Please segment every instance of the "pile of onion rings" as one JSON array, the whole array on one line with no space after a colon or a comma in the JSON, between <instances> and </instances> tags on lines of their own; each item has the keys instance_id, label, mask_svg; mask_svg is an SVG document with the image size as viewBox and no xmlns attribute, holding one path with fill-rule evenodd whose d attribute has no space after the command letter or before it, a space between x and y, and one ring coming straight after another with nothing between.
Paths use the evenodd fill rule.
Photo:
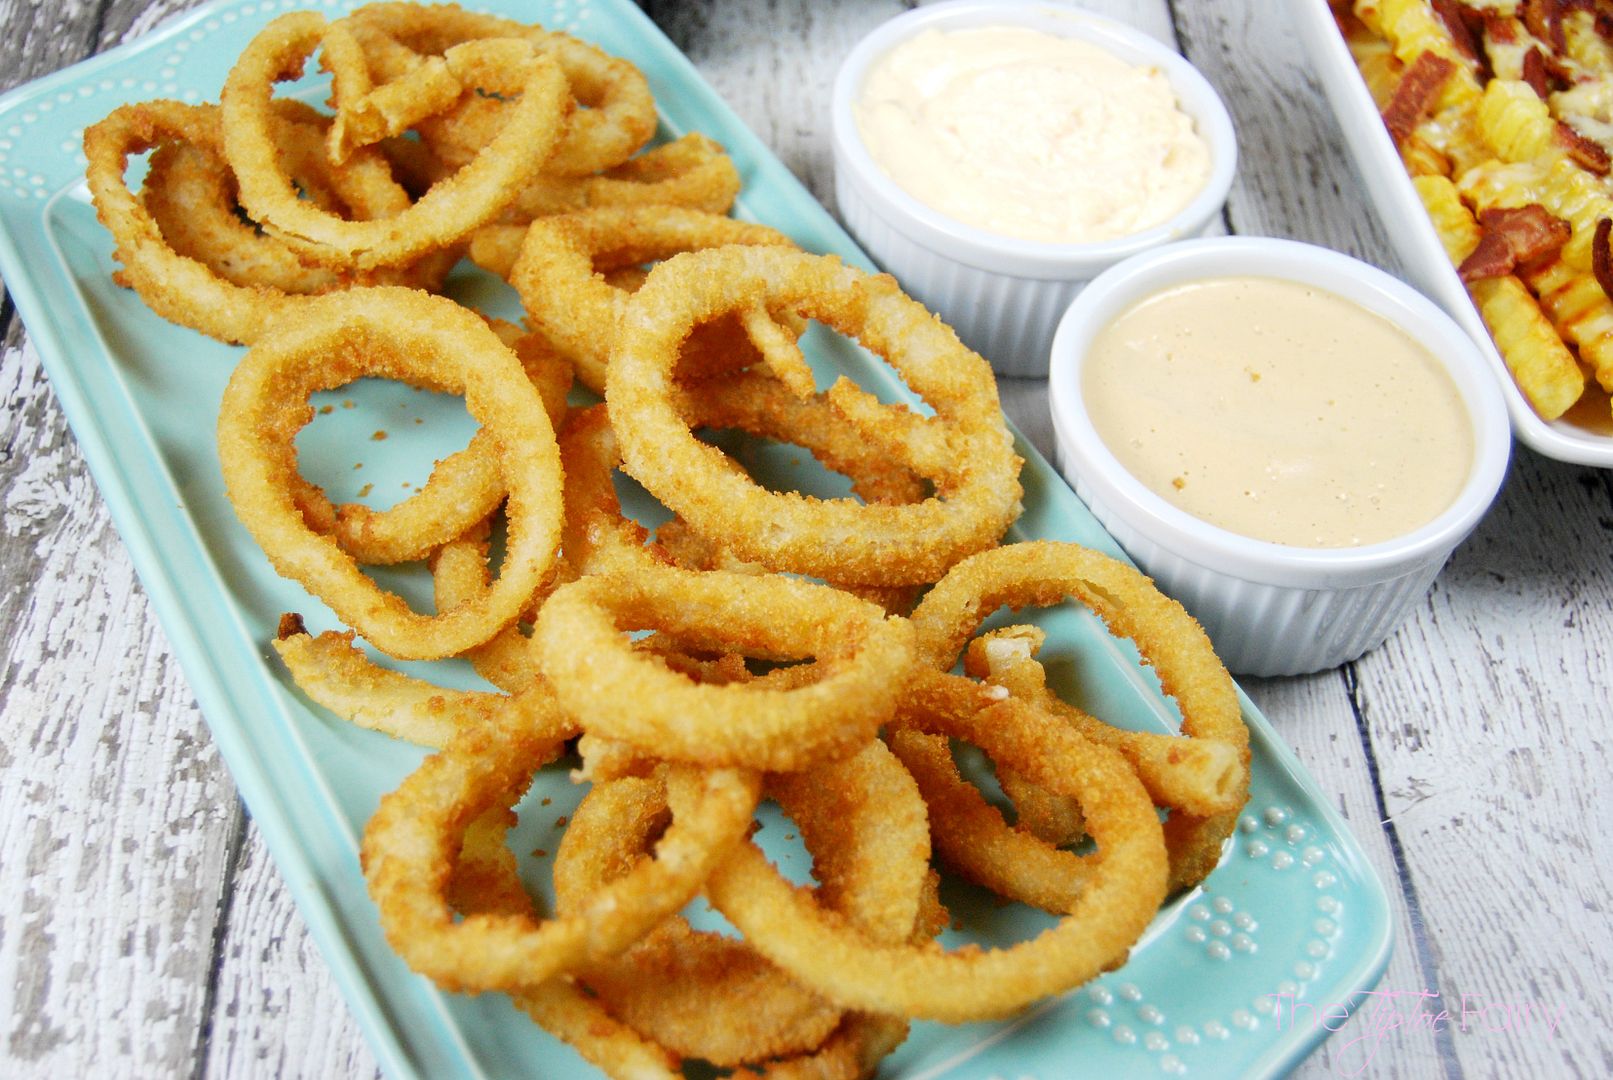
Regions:
<instances>
[{"instance_id":1,"label":"pile of onion rings","mask_svg":"<svg viewBox=\"0 0 1613 1080\"><path fill-rule=\"evenodd\" d=\"M312 635L299 614L282 615L274 648L306 698L345 721L437 750L381 802L362 840L363 871L387 938L411 967L450 991L507 993L531 1017L612 1077L677 1077L693 1061L743 1077L869 1077L917 1019L961 1022L1007 1016L1122 963L1163 899L1212 871L1248 789L1248 739L1231 682L1196 623L1131 568L1073 544L1001 542L1020 512L1019 464L988 364L891 280L801 250L775 229L729 218L740 175L720 146L698 132L652 147L656 107L642 72L570 36L446 6L378 3L336 21L308 11L278 17L247 46L213 106L161 101L125 106L85 132L89 187L127 283L160 315L244 349L217 418L221 468L230 502L269 562L346 627ZM394 507L339 504L300 472L296 436L317 415L310 394L376 378L462 398L478 432ZM1123 731L1063 700L1049 687L1036 625L980 626L1000 608L1055 607L1076 601L1135 644L1182 715L1180 735ZM534 900L508 834L539 770L566 767L588 790L553 854L554 904ZM1054 915L1052 930L1008 947L944 947L940 869ZM805 334L815 322L886 362L924 407L886 404L842 374L821 389ZM463 258L508 281L523 302L525 327L488 317L440 293ZM810 885L793 884L751 839L764 800L791 821L813 866ZM763 484L749 458L773 447L808 454L838 491ZM492 688L458 691L375 657L467 660ZM410 564L429 578L435 611L421 611L366 568ZM325 111L275 92L314 58L332 77ZM1008 802L990 800L953 755L966 742L990 757ZM622 510L616 480L635 480L668 514L653 531ZM683 914L702 895L740 936L696 929ZM150 153L139 192L125 182L132 158Z\"/></svg>"}]
</instances>

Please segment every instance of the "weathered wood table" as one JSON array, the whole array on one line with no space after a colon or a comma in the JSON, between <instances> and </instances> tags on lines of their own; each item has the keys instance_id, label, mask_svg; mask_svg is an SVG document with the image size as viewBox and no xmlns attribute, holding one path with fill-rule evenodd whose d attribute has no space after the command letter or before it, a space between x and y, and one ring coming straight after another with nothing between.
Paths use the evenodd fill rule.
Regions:
<instances>
[{"instance_id":1,"label":"weathered wood table","mask_svg":"<svg viewBox=\"0 0 1613 1080\"><path fill-rule=\"evenodd\" d=\"M8 296L0 306L4 331L0 633L4 633L0 741L0 1076L341 1076L373 1074L375 1067L238 799L85 468ZM1555 463L1520 448L1499 501L1409 623L1365 659L1316 676L1244 683L1350 822L1393 897L1398 944L1382 989L1439 992L1449 1023L1384 1031L1368 1075L1541 1077L1613 1075L1613 956L1609 722L1613 645L1613 473ZM1241 138L1242 168L1225 215L1230 231L1313 240L1396 269L1282 7L1264 0L1109 0L1089 4L1175 42L1227 97ZM834 66L863 32L906 6L892 1L647 3L652 16L787 165L833 209L827 102ZM148 30L188 2L2 0L0 4L0 89L51 72ZM1007 410L1044 453L1051 445L1043 382L1005 383ZM1336 1064L1326 1045L1298 1071L1321 1077Z\"/></svg>"}]
</instances>

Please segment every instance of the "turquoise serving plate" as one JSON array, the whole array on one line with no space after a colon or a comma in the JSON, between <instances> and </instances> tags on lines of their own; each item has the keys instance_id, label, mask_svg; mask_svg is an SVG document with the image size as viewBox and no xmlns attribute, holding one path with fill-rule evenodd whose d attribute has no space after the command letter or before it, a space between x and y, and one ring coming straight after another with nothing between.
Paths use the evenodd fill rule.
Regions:
<instances>
[{"instance_id":1,"label":"turquoise serving plate","mask_svg":"<svg viewBox=\"0 0 1613 1080\"><path fill-rule=\"evenodd\" d=\"M497 995L449 995L409 972L386 945L357 864L358 836L380 797L417 765L423 751L340 722L302 698L268 646L281 612L301 611L314 631L337 625L328 611L296 585L278 577L236 519L225 497L215 449L214 416L237 351L165 322L112 282L111 240L97 222L83 183L82 130L119 104L156 97L214 101L233 58L256 30L293 4L275 1L206 5L134 42L0 98L0 269L237 786L383 1070L391 1077L590 1076L591 1068ZM1342 821L1258 711L1244 699L1254 750L1252 801L1219 867L1202 887L1167 904L1123 968L1006 1023L918 1024L881 1075L909 1078L1128 1076L1266 1077L1290 1069L1326 1034L1292 1006L1346 1001L1375 985L1387 962L1391 936L1387 897ZM663 138L698 128L727 145L745 178L737 215L784 228L805 248L868 263L830 216L742 124L641 12L625 0L501 1L487 9L569 31L639 65L660 102ZM330 406L298 440L306 471L339 498L388 505L426 475L431 461L468 439L472 424L458 400L367 381L320 399ZM1049 671L1072 700L1118 724L1167 731L1180 719L1135 652L1082 609L1044 611ZM1120 552L1052 468L1021 439L1027 511L1008 539L1049 538ZM557 822L580 798L563 768L540 773L513 841L532 889L546 899ZM956 922L946 942L1020 940L1046 924L1042 916L955 888L945 895ZM892 400L909 397L891 371L839 337L814 334L809 347L821 375L840 370ZM828 493L845 490L791 448L765 445L744 451L759 477ZM503 284L464 270L451 283L460 300L514 318L520 310ZM808 870L785 825L766 824L760 837L787 872L800 879ZM421 567L382 571L384 583L429 603ZM456 685L476 685L463 665L434 664L430 677ZM652 524L660 509L629 489L628 507ZM318 101L321 88L312 80L288 91Z\"/></svg>"}]
</instances>

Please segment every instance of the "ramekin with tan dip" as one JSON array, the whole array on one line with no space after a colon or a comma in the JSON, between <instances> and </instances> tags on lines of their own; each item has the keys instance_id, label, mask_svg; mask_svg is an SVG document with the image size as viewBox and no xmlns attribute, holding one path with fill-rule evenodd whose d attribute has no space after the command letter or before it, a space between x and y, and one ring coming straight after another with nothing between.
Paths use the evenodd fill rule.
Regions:
<instances>
[{"instance_id":1,"label":"ramekin with tan dip","mask_svg":"<svg viewBox=\"0 0 1613 1080\"><path fill-rule=\"evenodd\" d=\"M855 47L837 74L831 113L839 214L864 248L1004 375L1045 376L1053 331L1070 298L1093 276L1127 256L1204 230L1219 214L1235 171L1236 145L1228 113L1207 81L1168 46L1126 25L1060 4L959 0L916 8L880 26Z\"/></svg>"},{"instance_id":2,"label":"ramekin with tan dip","mask_svg":"<svg viewBox=\"0 0 1613 1080\"><path fill-rule=\"evenodd\" d=\"M1231 670L1254 675L1294 674L1336 666L1379 644L1421 599L1451 552L1487 510L1504 476L1511 441L1504 402L1473 343L1439 308L1395 278L1337 252L1279 239L1221 238L1180 243L1135 258L1098 277L1072 304L1055 337L1049 388L1060 470L1127 552L1204 625Z\"/></svg>"}]
</instances>

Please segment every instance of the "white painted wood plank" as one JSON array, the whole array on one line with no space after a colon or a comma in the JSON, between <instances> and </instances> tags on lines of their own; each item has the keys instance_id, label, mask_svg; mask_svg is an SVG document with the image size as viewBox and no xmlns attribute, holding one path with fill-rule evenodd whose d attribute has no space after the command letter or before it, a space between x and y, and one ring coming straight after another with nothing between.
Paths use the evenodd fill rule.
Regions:
<instances>
[{"instance_id":1,"label":"white painted wood plank","mask_svg":"<svg viewBox=\"0 0 1613 1080\"><path fill-rule=\"evenodd\" d=\"M0 894L10 901L0 919L0 1015L4 1020L0 1073L9 1076L188 1074L203 1020L217 911L225 877L226 839L240 818L234 792L30 349L12 324L0 365L4 456L0 458L0 576L13 585L0 600L5 662L0 682ZM115 40L131 24L99 4L14 4L0 10L0 86L9 86L66 65ZM123 5L145 27L175 10L176 4Z\"/></svg>"},{"instance_id":2,"label":"white painted wood plank","mask_svg":"<svg viewBox=\"0 0 1613 1080\"><path fill-rule=\"evenodd\" d=\"M1601 1076L1613 1068L1613 1040L1604 1021L1613 1008L1607 973L1613 966L1607 907L1613 864L1606 842L1613 816L1599 783L1613 765L1606 732L1613 717L1607 691L1613 635L1613 490L1604 474L1544 460L1522 451L1498 506L1454 559L1416 620L1358 665L1363 712L1377 754L1389 816L1400 839L1426 925L1446 1007L1542 1004L1563 1019L1554 1031L1495 1013L1472 1016L1454 1033L1454 1048L1471 1075Z\"/></svg>"},{"instance_id":3,"label":"white painted wood plank","mask_svg":"<svg viewBox=\"0 0 1613 1080\"><path fill-rule=\"evenodd\" d=\"M379 1077L375 1061L293 904L258 832L249 825L233 881L200 1076L219 1079L248 1077Z\"/></svg>"},{"instance_id":4,"label":"white painted wood plank","mask_svg":"<svg viewBox=\"0 0 1613 1080\"><path fill-rule=\"evenodd\" d=\"M0 474L4 513L0 566L7 581L25 584L5 597L4 665L0 688L0 895L8 900L0 917L0 1015L4 1020L0 1075L161 1075L188 1071L202 1017L227 837L239 813L230 783L50 394L32 350L12 344L0 359L0 388L7 453Z\"/></svg>"}]
</instances>

